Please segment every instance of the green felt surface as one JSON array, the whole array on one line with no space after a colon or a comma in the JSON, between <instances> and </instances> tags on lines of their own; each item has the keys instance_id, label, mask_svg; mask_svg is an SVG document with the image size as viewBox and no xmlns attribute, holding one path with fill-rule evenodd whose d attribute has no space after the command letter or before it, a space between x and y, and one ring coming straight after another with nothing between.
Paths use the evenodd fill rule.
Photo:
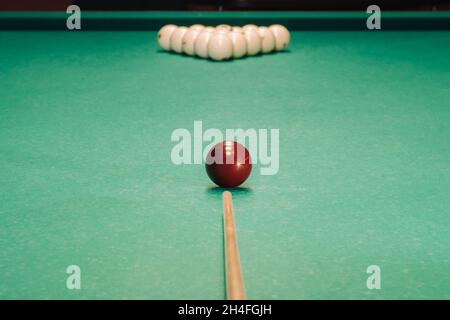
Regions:
<instances>
[{"instance_id":1,"label":"green felt surface","mask_svg":"<svg viewBox=\"0 0 450 320\"><path fill-rule=\"evenodd\" d=\"M293 32L289 52L219 63L160 52L153 32L0 32L0 298L125 298L224 299L224 266L220 190L214 189L201 165L174 166L170 160L172 130L180 127L192 130L193 120L202 120L205 128L280 128L280 172L274 176L261 176L257 166L242 190L233 191L241 257L249 299L311 299L450 298L450 212L449 189L450 171L450 32ZM82 267L82 290L67 290L65 268L73 263ZM366 268L374 263L382 269L382 290L366 289Z\"/></svg>"}]
</instances>

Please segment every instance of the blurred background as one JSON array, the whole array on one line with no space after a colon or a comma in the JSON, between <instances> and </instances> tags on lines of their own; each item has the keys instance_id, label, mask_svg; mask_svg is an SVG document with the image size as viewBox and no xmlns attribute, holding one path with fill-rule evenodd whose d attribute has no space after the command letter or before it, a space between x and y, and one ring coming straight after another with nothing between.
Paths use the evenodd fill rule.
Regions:
<instances>
[{"instance_id":1,"label":"blurred background","mask_svg":"<svg viewBox=\"0 0 450 320\"><path fill-rule=\"evenodd\" d=\"M416 11L450 10L450 0L373 0L369 1L361 0L219 0L108 0L0 0L0 11L65 11L68 6L72 4L77 4L83 10L118 11L116 10L135 11L157 10L172 11L282 11L295 11L299 10L318 11L352 10L359 11L365 10L369 5L376 4L383 10Z\"/></svg>"}]
</instances>

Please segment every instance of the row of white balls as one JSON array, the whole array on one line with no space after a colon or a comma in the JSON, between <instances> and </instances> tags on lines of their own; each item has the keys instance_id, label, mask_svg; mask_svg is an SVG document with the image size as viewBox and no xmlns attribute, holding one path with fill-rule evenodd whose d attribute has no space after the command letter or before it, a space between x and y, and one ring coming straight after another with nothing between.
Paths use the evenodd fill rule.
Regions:
<instances>
[{"instance_id":1,"label":"row of white balls","mask_svg":"<svg viewBox=\"0 0 450 320\"><path fill-rule=\"evenodd\" d=\"M284 50L288 47L290 40L290 33L284 26L277 24L268 27L249 24L242 27L232 26L223 24L216 27L205 26L198 24L187 27L170 24L162 27L158 33L157 37L160 47L165 50L205 58L210 58L217 61L226 60L232 58L240 58L246 55L253 56L258 54Z\"/></svg>"}]
</instances>

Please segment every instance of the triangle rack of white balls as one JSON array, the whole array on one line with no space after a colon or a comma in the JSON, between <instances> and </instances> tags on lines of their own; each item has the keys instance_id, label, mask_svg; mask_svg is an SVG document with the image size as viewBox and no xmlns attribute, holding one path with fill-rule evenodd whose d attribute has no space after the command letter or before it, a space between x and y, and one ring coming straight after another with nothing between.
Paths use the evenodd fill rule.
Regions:
<instances>
[{"instance_id":1,"label":"triangle rack of white balls","mask_svg":"<svg viewBox=\"0 0 450 320\"><path fill-rule=\"evenodd\" d=\"M272 25L268 27L249 24L242 27L222 24L215 27L207 26L196 24L189 27L170 24L162 27L159 31L157 37L158 42L161 48L167 51L203 58L208 58L217 61L222 61L234 58L241 58L245 56L254 56L259 54L285 50L288 46L290 41L290 34L287 28L278 24Z\"/></svg>"}]
</instances>

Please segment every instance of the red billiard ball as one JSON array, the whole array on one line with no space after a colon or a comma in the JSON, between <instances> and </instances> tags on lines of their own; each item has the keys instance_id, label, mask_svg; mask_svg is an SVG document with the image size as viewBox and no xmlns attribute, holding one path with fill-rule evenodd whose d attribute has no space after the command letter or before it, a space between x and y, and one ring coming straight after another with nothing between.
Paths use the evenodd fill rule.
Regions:
<instances>
[{"instance_id":1,"label":"red billiard ball","mask_svg":"<svg viewBox=\"0 0 450 320\"><path fill-rule=\"evenodd\" d=\"M234 141L224 141L215 145L208 153L206 160L206 171L210 179L216 184L221 187L236 187L240 185L249 177L252 167L250 153L242 144Z\"/></svg>"}]
</instances>

